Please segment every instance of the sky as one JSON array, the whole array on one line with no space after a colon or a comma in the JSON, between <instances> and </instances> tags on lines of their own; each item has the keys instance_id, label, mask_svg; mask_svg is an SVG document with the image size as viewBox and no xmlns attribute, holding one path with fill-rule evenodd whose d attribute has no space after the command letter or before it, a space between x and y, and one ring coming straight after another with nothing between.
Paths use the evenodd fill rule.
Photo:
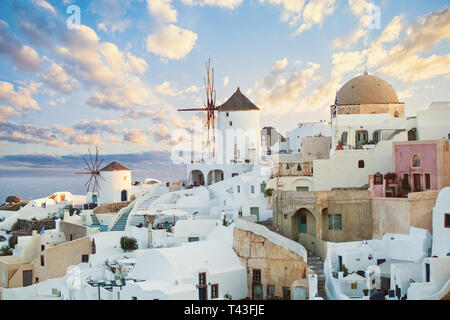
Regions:
<instances>
[{"instance_id":1,"label":"sky","mask_svg":"<svg viewBox=\"0 0 450 320\"><path fill-rule=\"evenodd\" d=\"M1 0L0 9L0 175L24 174L37 170L76 170L83 166L79 155L85 155L89 147L99 146L101 155L108 160L119 160L132 169L147 171L156 176L170 172L175 175L182 174L182 168L168 164L172 148L181 141L172 138L172 133L178 130L189 132L195 120L204 119L202 114L177 112L178 108L201 107L204 99L205 62L210 58L215 71L215 84L218 105L229 98L238 87L262 110L262 126L274 126L283 134L296 127L299 122L329 120L329 106L333 103L336 92L345 82L367 70L390 83L406 106L407 115L415 115L416 111L426 109L432 101L450 101L450 7L447 0L413 1L399 0L166 0Z\"/></svg>"}]
</instances>

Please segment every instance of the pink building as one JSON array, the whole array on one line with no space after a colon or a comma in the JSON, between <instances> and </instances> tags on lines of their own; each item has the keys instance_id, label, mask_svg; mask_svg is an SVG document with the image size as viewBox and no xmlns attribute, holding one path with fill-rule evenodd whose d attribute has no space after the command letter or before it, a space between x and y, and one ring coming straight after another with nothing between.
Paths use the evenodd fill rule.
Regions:
<instances>
[{"instance_id":1,"label":"pink building","mask_svg":"<svg viewBox=\"0 0 450 320\"><path fill-rule=\"evenodd\" d=\"M439 190L450 185L450 143L448 139L443 139L439 140L393 142L393 150L394 172L383 175L378 173L371 177L374 192L376 196L399 197L405 197L410 192L417 192L429 190Z\"/></svg>"}]
</instances>

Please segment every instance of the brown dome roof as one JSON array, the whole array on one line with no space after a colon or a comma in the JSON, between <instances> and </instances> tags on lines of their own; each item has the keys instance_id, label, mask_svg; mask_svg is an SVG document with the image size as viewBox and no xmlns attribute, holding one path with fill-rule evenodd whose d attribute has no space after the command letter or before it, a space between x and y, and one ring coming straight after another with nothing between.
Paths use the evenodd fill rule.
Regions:
<instances>
[{"instance_id":1,"label":"brown dome roof","mask_svg":"<svg viewBox=\"0 0 450 320\"><path fill-rule=\"evenodd\" d=\"M131 170L127 168L119 163L115 161L112 162L103 168L98 171L129 171Z\"/></svg>"},{"instance_id":2,"label":"brown dome roof","mask_svg":"<svg viewBox=\"0 0 450 320\"><path fill-rule=\"evenodd\" d=\"M218 107L218 111L220 112L235 111L240 111L259 110L259 108L252 102L246 97L241 92L239 87L238 86L237 90L225 103Z\"/></svg>"},{"instance_id":3,"label":"brown dome roof","mask_svg":"<svg viewBox=\"0 0 450 320\"><path fill-rule=\"evenodd\" d=\"M372 104L378 104L399 103L398 97L395 91L388 82L382 79L373 75L369 75L366 71L363 75L355 77L346 83L337 93L339 105L349 105Z\"/></svg>"}]
</instances>

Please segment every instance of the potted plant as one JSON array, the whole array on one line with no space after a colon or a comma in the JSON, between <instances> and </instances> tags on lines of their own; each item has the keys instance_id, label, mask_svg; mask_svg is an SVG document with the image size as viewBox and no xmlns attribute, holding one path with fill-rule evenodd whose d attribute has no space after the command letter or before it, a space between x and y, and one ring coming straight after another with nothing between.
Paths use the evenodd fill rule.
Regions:
<instances>
[{"instance_id":1,"label":"potted plant","mask_svg":"<svg viewBox=\"0 0 450 320\"><path fill-rule=\"evenodd\" d=\"M272 188L269 188L265 189L264 193L266 197L271 197L273 194L273 190Z\"/></svg>"},{"instance_id":2,"label":"potted plant","mask_svg":"<svg viewBox=\"0 0 450 320\"><path fill-rule=\"evenodd\" d=\"M224 296L225 299L232 300L232 295L228 293L227 292Z\"/></svg>"},{"instance_id":3,"label":"potted plant","mask_svg":"<svg viewBox=\"0 0 450 320\"><path fill-rule=\"evenodd\" d=\"M338 144L336 148L336 150L343 150L343 147L342 140L339 140Z\"/></svg>"},{"instance_id":4,"label":"potted plant","mask_svg":"<svg viewBox=\"0 0 450 320\"><path fill-rule=\"evenodd\" d=\"M364 296L368 296L369 290L366 288L367 289L363 289Z\"/></svg>"}]
</instances>

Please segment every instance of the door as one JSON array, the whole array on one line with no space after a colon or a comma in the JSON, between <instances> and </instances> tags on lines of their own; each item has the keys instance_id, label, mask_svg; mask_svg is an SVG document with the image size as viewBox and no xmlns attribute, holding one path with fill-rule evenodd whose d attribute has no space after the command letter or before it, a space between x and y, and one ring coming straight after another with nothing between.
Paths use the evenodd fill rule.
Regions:
<instances>
[{"instance_id":1,"label":"door","mask_svg":"<svg viewBox=\"0 0 450 320\"><path fill-rule=\"evenodd\" d=\"M97 195L92 195L92 201L93 203L97 203Z\"/></svg>"},{"instance_id":2,"label":"door","mask_svg":"<svg viewBox=\"0 0 450 320\"><path fill-rule=\"evenodd\" d=\"M363 144L367 142L368 140L368 135L367 131L357 131L356 134L356 148L362 148Z\"/></svg>"},{"instance_id":3,"label":"door","mask_svg":"<svg viewBox=\"0 0 450 320\"><path fill-rule=\"evenodd\" d=\"M418 174L413 174L413 181L414 191L420 191L421 189L421 181L420 176L422 175Z\"/></svg>"},{"instance_id":4,"label":"door","mask_svg":"<svg viewBox=\"0 0 450 320\"><path fill-rule=\"evenodd\" d=\"M121 201L127 201L127 190L122 190L121 195Z\"/></svg>"},{"instance_id":5,"label":"door","mask_svg":"<svg viewBox=\"0 0 450 320\"><path fill-rule=\"evenodd\" d=\"M32 270L25 270L27 271L23 271L23 287L25 287L31 285L32 285Z\"/></svg>"},{"instance_id":6,"label":"door","mask_svg":"<svg viewBox=\"0 0 450 320\"><path fill-rule=\"evenodd\" d=\"M338 270L341 271L342 271L342 256L338 256Z\"/></svg>"},{"instance_id":7,"label":"door","mask_svg":"<svg viewBox=\"0 0 450 320\"><path fill-rule=\"evenodd\" d=\"M300 214L298 218L298 227L299 233L307 233L307 219L306 214Z\"/></svg>"},{"instance_id":8,"label":"door","mask_svg":"<svg viewBox=\"0 0 450 320\"><path fill-rule=\"evenodd\" d=\"M259 207L251 207L250 210L251 215L256 215L256 219L258 219L255 221L259 222Z\"/></svg>"},{"instance_id":9,"label":"door","mask_svg":"<svg viewBox=\"0 0 450 320\"><path fill-rule=\"evenodd\" d=\"M262 285L260 284L255 284L253 285L252 294L252 300L263 300L263 296Z\"/></svg>"},{"instance_id":10,"label":"door","mask_svg":"<svg viewBox=\"0 0 450 320\"><path fill-rule=\"evenodd\" d=\"M426 282L430 282L430 264L426 263L425 265L426 271Z\"/></svg>"},{"instance_id":11,"label":"door","mask_svg":"<svg viewBox=\"0 0 450 320\"><path fill-rule=\"evenodd\" d=\"M207 288L205 287L201 288L199 288L199 300L207 300Z\"/></svg>"},{"instance_id":12,"label":"door","mask_svg":"<svg viewBox=\"0 0 450 320\"><path fill-rule=\"evenodd\" d=\"M306 289L307 288L303 287L296 286L294 289L293 299L296 300L306 300Z\"/></svg>"}]
</instances>

